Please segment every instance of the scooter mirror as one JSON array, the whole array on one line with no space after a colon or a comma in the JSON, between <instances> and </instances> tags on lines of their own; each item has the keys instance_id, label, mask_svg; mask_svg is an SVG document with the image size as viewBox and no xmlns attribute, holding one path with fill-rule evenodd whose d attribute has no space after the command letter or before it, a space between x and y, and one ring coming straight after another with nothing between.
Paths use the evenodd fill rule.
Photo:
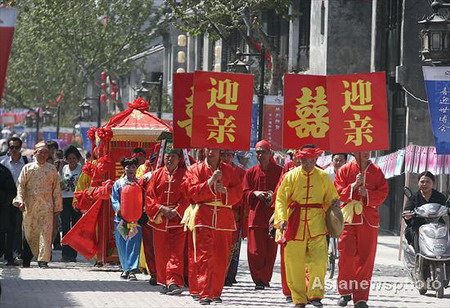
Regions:
<instances>
[{"instance_id":1,"label":"scooter mirror","mask_svg":"<svg viewBox=\"0 0 450 308\"><path fill-rule=\"evenodd\" d=\"M413 194L410 188L406 186L402 189L404 190L404 195L409 199L411 198Z\"/></svg>"}]
</instances>

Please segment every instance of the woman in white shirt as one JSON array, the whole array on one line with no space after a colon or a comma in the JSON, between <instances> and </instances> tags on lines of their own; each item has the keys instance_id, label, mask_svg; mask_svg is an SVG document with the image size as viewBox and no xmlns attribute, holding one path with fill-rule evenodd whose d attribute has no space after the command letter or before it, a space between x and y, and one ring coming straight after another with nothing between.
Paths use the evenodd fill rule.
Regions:
<instances>
[{"instance_id":1,"label":"woman in white shirt","mask_svg":"<svg viewBox=\"0 0 450 308\"><path fill-rule=\"evenodd\" d=\"M73 226L81 218L82 214L78 211L74 209L72 205L75 188L79 177L82 171L82 167L80 163L81 154L75 146L69 145L64 152L64 158L67 163L62 169L61 176L60 174L63 198L63 210L61 214L62 231L63 237ZM76 262L77 252L68 245L62 245L62 257L61 261L66 262Z\"/></svg>"}]
</instances>

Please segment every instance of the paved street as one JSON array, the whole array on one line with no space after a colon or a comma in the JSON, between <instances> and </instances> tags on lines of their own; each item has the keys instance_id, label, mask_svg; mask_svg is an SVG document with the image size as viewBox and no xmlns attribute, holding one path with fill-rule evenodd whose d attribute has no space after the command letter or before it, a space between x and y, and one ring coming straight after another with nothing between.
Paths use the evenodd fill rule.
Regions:
<instances>
[{"instance_id":1,"label":"paved street","mask_svg":"<svg viewBox=\"0 0 450 308\"><path fill-rule=\"evenodd\" d=\"M186 292L177 297L160 295L158 287L151 287L148 283L149 276L137 275L139 281L135 282L124 281L119 278L120 273L117 267L109 266L101 268L95 268L91 262L85 260L77 263L68 263L52 262L49 269L39 269L36 262L32 262L32 267L27 269L19 267L5 267L2 263L1 281L3 292L0 302L0 307L126 307L200 307ZM450 291L446 290L444 299L436 299L433 292L429 292L429 296L420 296L406 276L401 262L397 260L399 238L394 236L380 236L374 276L374 289L371 293L370 307L450 307ZM281 307L292 306L292 304L287 304L281 292L279 260L277 262L270 289L263 291L254 291L248 268L244 242L244 250L241 256L242 260L238 278L239 283L232 287L226 287L222 296L223 304L211 306L222 307ZM327 290L326 299L322 302L329 307L336 307L337 297L333 281L327 283ZM53 256L55 260L60 260L60 252L56 251Z\"/></svg>"}]
</instances>

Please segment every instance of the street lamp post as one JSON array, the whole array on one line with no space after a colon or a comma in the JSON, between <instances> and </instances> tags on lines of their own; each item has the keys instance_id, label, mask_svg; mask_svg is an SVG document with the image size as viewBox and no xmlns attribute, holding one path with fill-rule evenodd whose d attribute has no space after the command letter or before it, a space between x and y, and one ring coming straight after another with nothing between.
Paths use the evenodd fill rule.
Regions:
<instances>
[{"instance_id":1,"label":"street lamp post","mask_svg":"<svg viewBox=\"0 0 450 308\"><path fill-rule=\"evenodd\" d=\"M141 82L141 86L137 91L137 96L142 98L148 101L150 101L150 90L147 88L151 85L157 85L158 87L158 91L159 97L157 105L157 117L161 119L162 115L162 103L163 97L162 99L163 91L163 78L162 74L161 74L158 80L158 82L153 82L142 80Z\"/></svg>"},{"instance_id":2,"label":"street lamp post","mask_svg":"<svg viewBox=\"0 0 450 308\"><path fill-rule=\"evenodd\" d=\"M96 101L97 103L98 112L97 119L97 127L98 129L101 125L101 95L97 96L99 97L84 97L83 99L84 103L89 105L86 101L90 100L92 101ZM92 107L91 109L91 115L92 113Z\"/></svg>"},{"instance_id":3,"label":"street lamp post","mask_svg":"<svg viewBox=\"0 0 450 308\"><path fill-rule=\"evenodd\" d=\"M444 65L450 63L450 20L444 15L439 15L439 10L445 8L450 9L450 3L435 0L431 3L431 7L434 12L433 14L418 22L423 28L420 33L421 41L421 48L422 60L427 63L434 65Z\"/></svg>"},{"instance_id":4,"label":"street lamp post","mask_svg":"<svg viewBox=\"0 0 450 308\"><path fill-rule=\"evenodd\" d=\"M228 65L230 68L234 68L236 72L247 72L247 68L248 63L243 62L242 59L244 57L250 57L248 56L258 57L260 70L258 96L258 140L263 140L263 118L264 98L265 94L264 94L265 60L265 53L266 51L264 47L262 47L259 53L242 53L239 49L236 53L236 60Z\"/></svg>"}]
</instances>

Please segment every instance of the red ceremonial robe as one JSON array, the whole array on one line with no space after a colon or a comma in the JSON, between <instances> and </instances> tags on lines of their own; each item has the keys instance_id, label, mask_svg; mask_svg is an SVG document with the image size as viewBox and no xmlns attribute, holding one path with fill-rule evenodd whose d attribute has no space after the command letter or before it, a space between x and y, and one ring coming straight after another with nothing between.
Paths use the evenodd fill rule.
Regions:
<instances>
[{"instance_id":1,"label":"red ceremonial robe","mask_svg":"<svg viewBox=\"0 0 450 308\"><path fill-rule=\"evenodd\" d=\"M388 185L383 173L379 167L370 162L368 166L361 172L359 167L355 160L338 169L335 179L335 185L340 196L341 201L345 202L344 208L350 200L358 200L362 202L363 206L363 210L360 215L354 214L352 222L345 224L343 232L339 239L338 247L340 252L338 282L337 280L339 294L344 295L353 295L353 300L355 304L361 301L367 301L370 289L370 283L373 271L377 244L379 221L379 217L378 208L386 198L388 193ZM367 191L367 197L360 196L357 188L353 192L350 185L355 182L357 176L360 172L364 174L364 185ZM355 281L358 283L355 287Z\"/></svg>"},{"instance_id":2,"label":"red ceremonial robe","mask_svg":"<svg viewBox=\"0 0 450 308\"><path fill-rule=\"evenodd\" d=\"M273 273L273 269L277 251L277 245L274 240L269 235L269 221L273 213L273 208L265 202L261 200L254 195L254 191L275 191L283 168L275 163L275 161L271 160L266 170L263 170L260 164L253 167L246 171L243 183L244 197L244 201L249 211L248 224L248 262L252 278L256 285L261 285L268 286Z\"/></svg>"},{"instance_id":3,"label":"red ceremonial robe","mask_svg":"<svg viewBox=\"0 0 450 308\"><path fill-rule=\"evenodd\" d=\"M194 223L196 238L194 238L196 249L194 252L196 256L196 260L194 268L196 273L196 286L190 289L191 295L199 295L202 299L207 298L211 299L220 297L223 289L227 268L232 240L232 233L236 228L232 206L238 203L242 197L242 187L233 167L220 161L218 169L222 172L222 182L227 190L226 194L216 193L214 188L209 186L207 181L212 175L214 171L205 161L191 166L186 173L185 180L186 189L188 198L194 203L200 205L194 219ZM193 258L190 258L191 263Z\"/></svg>"},{"instance_id":4,"label":"red ceremonial robe","mask_svg":"<svg viewBox=\"0 0 450 308\"><path fill-rule=\"evenodd\" d=\"M153 277L157 278L157 271L156 267L155 254L153 238L153 228L148 224L142 224L142 239L145 259L149 273ZM146 191L150 180L152 175L152 171L147 171L149 172L144 173L140 179L139 178L139 183L144 189Z\"/></svg>"},{"instance_id":5,"label":"red ceremonial robe","mask_svg":"<svg viewBox=\"0 0 450 308\"><path fill-rule=\"evenodd\" d=\"M177 168L170 174L166 167L162 167L153 172L152 176L148 184L146 192L146 212L149 218L149 225L153 227L154 231L153 238L155 250L155 256L157 271L157 282L167 287L174 283L179 287L184 287L184 257L186 241L186 234L183 229L181 221L188 203L182 192L182 186L183 180L186 170L185 168ZM165 206L175 210L178 214L169 221L160 211L161 206Z\"/></svg>"}]
</instances>

